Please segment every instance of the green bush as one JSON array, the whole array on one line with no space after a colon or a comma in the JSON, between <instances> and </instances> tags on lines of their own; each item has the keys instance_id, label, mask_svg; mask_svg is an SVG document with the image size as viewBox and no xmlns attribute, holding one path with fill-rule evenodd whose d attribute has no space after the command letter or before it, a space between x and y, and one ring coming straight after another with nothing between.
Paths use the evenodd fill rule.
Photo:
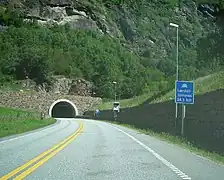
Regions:
<instances>
[{"instance_id":1,"label":"green bush","mask_svg":"<svg viewBox=\"0 0 224 180\"><path fill-rule=\"evenodd\" d=\"M37 27L30 24L22 27L9 26L6 32L0 32L0 47L2 50L2 54L0 58L0 64L1 72L5 75L11 75L17 79L23 79L27 76L39 83L42 83L46 81L49 74L64 75L67 77L83 77L88 80L93 82L97 88L98 95L109 98L113 97L113 81L119 81L119 86L121 97L130 97L135 94L137 95L141 94L141 87L144 87L148 83L150 79L147 79L150 73L141 63L140 65L139 57L134 54L129 52L122 47L117 39L113 39L109 37L100 35L90 31L65 29L65 27L56 26L53 28L48 29L43 27ZM127 92L126 87L130 87Z\"/></svg>"}]
</instances>

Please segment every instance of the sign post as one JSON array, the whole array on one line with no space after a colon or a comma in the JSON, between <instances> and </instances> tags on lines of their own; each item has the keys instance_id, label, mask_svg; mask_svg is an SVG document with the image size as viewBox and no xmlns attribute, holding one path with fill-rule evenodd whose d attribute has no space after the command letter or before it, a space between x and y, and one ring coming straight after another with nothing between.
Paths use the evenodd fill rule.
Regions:
<instances>
[{"instance_id":1,"label":"sign post","mask_svg":"<svg viewBox=\"0 0 224 180\"><path fill-rule=\"evenodd\" d=\"M182 116L181 131L181 135L184 136L184 121L186 113L186 104L194 104L194 82L192 81L176 81L175 88L175 103L178 104L182 104Z\"/></svg>"},{"instance_id":2,"label":"sign post","mask_svg":"<svg viewBox=\"0 0 224 180\"><path fill-rule=\"evenodd\" d=\"M182 104L182 120L181 131L181 135L184 136L184 122L186 111L186 105L184 104Z\"/></svg>"}]
</instances>

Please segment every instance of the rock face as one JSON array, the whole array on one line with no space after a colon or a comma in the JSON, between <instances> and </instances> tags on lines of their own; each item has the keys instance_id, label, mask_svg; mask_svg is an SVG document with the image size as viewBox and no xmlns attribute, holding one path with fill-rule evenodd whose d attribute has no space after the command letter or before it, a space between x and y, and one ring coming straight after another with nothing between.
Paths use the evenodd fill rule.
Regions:
<instances>
[{"instance_id":1,"label":"rock face","mask_svg":"<svg viewBox=\"0 0 224 180\"><path fill-rule=\"evenodd\" d=\"M22 81L20 81L21 84L23 88L35 90L39 92L44 92L44 93L48 92L51 93L67 95L86 96L90 96L94 94L93 90L94 88L94 84L83 79L72 79L66 78L62 76L54 76L50 86L45 84L39 85L37 86L35 82L29 79Z\"/></svg>"},{"instance_id":2,"label":"rock face","mask_svg":"<svg viewBox=\"0 0 224 180\"><path fill-rule=\"evenodd\" d=\"M83 79L79 79L77 80L72 82L72 84L68 92L69 95L73 95L88 96L92 95L94 93L93 90L93 84Z\"/></svg>"},{"instance_id":3,"label":"rock face","mask_svg":"<svg viewBox=\"0 0 224 180\"><path fill-rule=\"evenodd\" d=\"M51 88L50 92L58 93L63 94L74 95L87 96L91 96L92 94L93 88L93 84L83 79L76 79L60 78L55 79Z\"/></svg>"},{"instance_id":4,"label":"rock face","mask_svg":"<svg viewBox=\"0 0 224 180\"><path fill-rule=\"evenodd\" d=\"M36 111L39 112L43 112L48 115L48 111L51 104L55 101L59 99L66 99L72 101L76 106L78 110L80 115L82 115L84 111L88 110L91 106L99 104L102 102L101 98L97 98L81 96L69 95L65 95L53 93L33 92L29 91L31 92L0 92L0 97L1 101L0 102L0 106L10 107L14 108L18 108Z\"/></svg>"},{"instance_id":5,"label":"rock face","mask_svg":"<svg viewBox=\"0 0 224 180\"><path fill-rule=\"evenodd\" d=\"M26 5L30 3L27 0L27 4L25 4L27 16L26 15L26 20L35 19L37 20L39 24L47 25L51 25L55 24L62 25L68 24L73 28L78 28L95 30L99 32L106 33L107 30L105 26L106 22L103 22L103 20L97 12L95 12L86 4L81 1L64 0L58 1L60 0L46 0L42 0L40 1L35 3L35 7L34 5Z\"/></svg>"}]
</instances>

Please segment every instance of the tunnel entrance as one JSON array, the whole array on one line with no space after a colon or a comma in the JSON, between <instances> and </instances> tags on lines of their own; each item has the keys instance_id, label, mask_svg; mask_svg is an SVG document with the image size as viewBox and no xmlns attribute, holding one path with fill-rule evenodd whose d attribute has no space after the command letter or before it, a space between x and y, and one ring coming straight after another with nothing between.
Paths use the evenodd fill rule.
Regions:
<instances>
[{"instance_id":1,"label":"tunnel entrance","mask_svg":"<svg viewBox=\"0 0 224 180\"><path fill-rule=\"evenodd\" d=\"M58 118L73 118L78 115L78 111L76 107L71 101L65 99L61 99L56 101L51 105L51 107L49 109L49 114L51 117Z\"/></svg>"},{"instance_id":2,"label":"tunnel entrance","mask_svg":"<svg viewBox=\"0 0 224 180\"><path fill-rule=\"evenodd\" d=\"M59 118L72 118L76 116L75 110L69 103L65 102L59 102L56 104L55 105L52 110L52 117Z\"/></svg>"}]
</instances>

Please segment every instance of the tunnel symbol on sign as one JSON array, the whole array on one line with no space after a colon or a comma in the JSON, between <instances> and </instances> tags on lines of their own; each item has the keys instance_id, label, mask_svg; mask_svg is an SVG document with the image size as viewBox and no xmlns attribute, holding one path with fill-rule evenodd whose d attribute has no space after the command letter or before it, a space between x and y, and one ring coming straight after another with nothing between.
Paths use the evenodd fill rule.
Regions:
<instances>
[{"instance_id":1,"label":"tunnel symbol on sign","mask_svg":"<svg viewBox=\"0 0 224 180\"><path fill-rule=\"evenodd\" d=\"M187 88L188 87L187 84L184 84L180 87L183 88Z\"/></svg>"}]
</instances>

